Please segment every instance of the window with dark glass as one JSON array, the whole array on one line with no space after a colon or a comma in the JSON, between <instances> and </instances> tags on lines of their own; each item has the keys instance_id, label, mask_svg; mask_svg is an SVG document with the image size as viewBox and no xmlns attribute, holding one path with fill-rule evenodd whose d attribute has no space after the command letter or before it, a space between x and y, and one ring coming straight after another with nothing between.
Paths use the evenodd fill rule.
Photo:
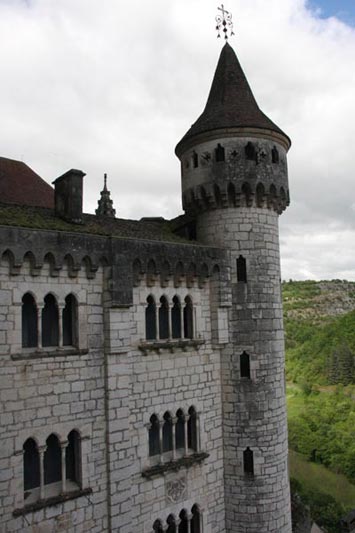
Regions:
<instances>
[{"instance_id":1,"label":"window with dark glass","mask_svg":"<svg viewBox=\"0 0 355 533\"><path fill-rule=\"evenodd\" d=\"M173 447L173 442L172 423L172 419L170 413L166 412L164 415L163 432L163 452L165 452L172 451Z\"/></svg>"},{"instance_id":2,"label":"window with dark glass","mask_svg":"<svg viewBox=\"0 0 355 533\"><path fill-rule=\"evenodd\" d=\"M27 348L32 347L36 347L38 344L38 332L37 319L38 321L37 307L34 298L30 293L26 293L22 299L22 347Z\"/></svg>"},{"instance_id":3,"label":"window with dark glass","mask_svg":"<svg viewBox=\"0 0 355 533\"><path fill-rule=\"evenodd\" d=\"M153 456L158 455L160 454L160 450L159 427L159 422L158 417L154 414L150 417L149 438L149 456Z\"/></svg>"},{"instance_id":4,"label":"window with dark glass","mask_svg":"<svg viewBox=\"0 0 355 533\"><path fill-rule=\"evenodd\" d=\"M55 297L51 294L47 294L44 299L44 306L42 312L42 347L58 346L59 342L59 321L58 308L57 303Z\"/></svg>"},{"instance_id":5,"label":"window with dark glass","mask_svg":"<svg viewBox=\"0 0 355 533\"><path fill-rule=\"evenodd\" d=\"M246 474L253 475L254 473L254 467L253 452L248 446L247 449L243 452L244 472Z\"/></svg>"},{"instance_id":6,"label":"window with dark glass","mask_svg":"<svg viewBox=\"0 0 355 533\"><path fill-rule=\"evenodd\" d=\"M173 339L177 339L181 338L181 306L179 298L177 296L173 296L173 305L171 310L172 320L172 337Z\"/></svg>"},{"instance_id":7,"label":"window with dark glass","mask_svg":"<svg viewBox=\"0 0 355 533\"><path fill-rule=\"evenodd\" d=\"M192 339L193 337L193 307L191 298L188 295L185 299L185 304L183 312L184 326L184 338L187 338Z\"/></svg>"},{"instance_id":8,"label":"window with dark glass","mask_svg":"<svg viewBox=\"0 0 355 533\"><path fill-rule=\"evenodd\" d=\"M247 275L246 260L241 254L237 259L237 281L246 283L247 281Z\"/></svg>"},{"instance_id":9,"label":"window with dark glass","mask_svg":"<svg viewBox=\"0 0 355 533\"><path fill-rule=\"evenodd\" d=\"M147 306L145 312L146 337L147 340L156 340L156 305L153 296L149 295L147 299Z\"/></svg>"},{"instance_id":10,"label":"window with dark glass","mask_svg":"<svg viewBox=\"0 0 355 533\"><path fill-rule=\"evenodd\" d=\"M72 429L68 436L68 444L66 448L65 456L66 466L66 479L74 482L80 486L81 480L81 473L80 469L81 463L80 436L78 432Z\"/></svg>"},{"instance_id":11,"label":"window with dark glass","mask_svg":"<svg viewBox=\"0 0 355 533\"><path fill-rule=\"evenodd\" d=\"M36 442L31 438L26 440L23 446L23 460L24 482L25 499L29 495L25 493L31 490L40 486L40 461L38 449Z\"/></svg>"},{"instance_id":12,"label":"window with dark glass","mask_svg":"<svg viewBox=\"0 0 355 533\"><path fill-rule=\"evenodd\" d=\"M246 378L250 379L250 357L248 353L244 352L240 355L240 375L242 378Z\"/></svg>"},{"instance_id":13,"label":"window with dark glass","mask_svg":"<svg viewBox=\"0 0 355 533\"><path fill-rule=\"evenodd\" d=\"M65 299L65 306L62 313L63 340L63 346L73 346L77 344L77 301L73 294L69 294Z\"/></svg>"},{"instance_id":14,"label":"window with dark glass","mask_svg":"<svg viewBox=\"0 0 355 533\"><path fill-rule=\"evenodd\" d=\"M169 305L167 300L165 296L160 297L159 318L159 335L160 339L168 339L169 337Z\"/></svg>"},{"instance_id":15,"label":"window with dark glass","mask_svg":"<svg viewBox=\"0 0 355 533\"><path fill-rule=\"evenodd\" d=\"M44 481L45 485L61 481L62 477L61 462L61 449L59 441L57 435L51 434L46 441L46 449L44 455Z\"/></svg>"}]
</instances>

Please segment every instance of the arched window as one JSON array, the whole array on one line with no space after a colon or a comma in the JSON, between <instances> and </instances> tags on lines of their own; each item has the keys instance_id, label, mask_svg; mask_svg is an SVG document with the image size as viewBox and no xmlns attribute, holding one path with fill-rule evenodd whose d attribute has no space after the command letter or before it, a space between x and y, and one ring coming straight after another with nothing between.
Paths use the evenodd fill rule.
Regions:
<instances>
[{"instance_id":1,"label":"arched window","mask_svg":"<svg viewBox=\"0 0 355 533\"><path fill-rule=\"evenodd\" d=\"M167 300L165 296L160 297L159 318L159 335L160 339L168 339L169 337L169 305Z\"/></svg>"},{"instance_id":2,"label":"arched window","mask_svg":"<svg viewBox=\"0 0 355 533\"><path fill-rule=\"evenodd\" d=\"M253 143L249 141L245 147L245 151L246 159L249 160L257 161L257 155L255 147Z\"/></svg>"},{"instance_id":3,"label":"arched window","mask_svg":"<svg viewBox=\"0 0 355 533\"><path fill-rule=\"evenodd\" d=\"M161 520L156 520L153 525L153 532L156 533L164 533L164 529Z\"/></svg>"},{"instance_id":4,"label":"arched window","mask_svg":"<svg viewBox=\"0 0 355 533\"><path fill-rule=\"evenodd\" d=\"M173 447L172 420L171 416L169 412L164 413L163 435L163 452L165 452L172 451Z\"/></svg>"},{"instance_id":5,"label":"arched window","mask_svg":"<svg viewBox=\"0 0 355 533\"><path fill-rule=\"evenodd\" d=\"M227 191L228 195L228 205L231 207L235 207L236 203L236 196L235 187L233 183L229 183Z\"/></svg>"},{"instance_id":6,"label":"arched window","mask_svg":"<svg viewBox=\"0 0 355 533\"><path fill-rule=\"evenodd\" d=\"M154 414L150 417L149 438L149 456L153 456L158 455L160 454L160 450L159 427L159 422L158 417Z\"/></svg>"},{"instance_id":7,"label":"arched window","mask_svg":"<svg viewBox=\"0 0 355 533\"><path fill-rule=\"evenodd\" d=\"M61 468L61 449L59 441L57 435L51 434L46 441L46 450L44 454L44 483L47 484L53 483L61 481L62 477Z\"/></svg>"},{"instance_id":8,"label":"arched window","mask_svg":"<svg viewBox=\"0 0 355 533\"><path fill-rule=\"evenodd\" d=\"M65 306L62 313L63 340L63 346L73 346L77 345L77 319L77 301L73 294L69 294L65 299Z\"/></svg>"},{"instance_id":9,"label":"arched window","mask_svg":"<svg viewBox=\"0 0 355 533\"><path fill-rule=\"evenodd\" d=\"M176 440L175 448L178 449L184 449L185 447L185 419L183 411L179 409L176 414L177 418L175 430L175 442Z\"/></svg>"},{"instance_id":10,"label":"arched window","mask_svg":"<svg viewBox=\"0 0 355 533\"><path fill-rule=\"evenodd\" d=\"M184 325L184 338L187 338L192 339L193 337L193 307L191 298L188 296L186 296L185 301L185 306L183 311Z\"/></svg>"},{"instance_id":11,"label":"arched window","mask_svg":"<svg viewBox=\"0 0 355 533\"><path fill-rule=\"evenodd\" d=\"M214 186L214 190L215 202L217 207L220 207L222 203L222 199L220 190L219 186L215 184Z\"/></svg>"},{"instance_id":12,"label":"arched window","mask_svg":"<svg viewBox=\"0 0 355 533\"><path fill-rule=\"evenodd\" d=\"M271 153L272 153L272 163L276 163L275 164L279 163L279 153L276 147L277 146L274 146Z\"/></svg>"},{"instance_id":13,"label":"arched window","mask_svg":"<svg viewBox=\"0 0 355 533\"><path fill-rule=\"evenodd\" d=\"M176 522L175 518L173 515L169 515L167 519L168 528L166 529L166 533L177 533Z\"/></svg>"},{"instance_id":14,"label":"arched window","mask_svg":"<svg viewBox=\"0 0 355 533\"><path fill-rule=\"evenodd\" d=\"M201 533L201 516L200 511L197 505L194 505L191 510L192 514L191 523L191 533Z\"/></svg>"},{"instance_id":15,"label":"arched window","mask_svg":"<svg viewBox=\"0 0 355 533\"><path fill-rule=\"evenodd\" d=\"M145 312L146 335L147 340L156 340L156 305L153 296L149 295L147 298L147 306Z\"/></svg>"},{"instance_id":16,"label":"arched window","mask_svg":"<svg viewBox=\"0 0 355 533\"><path fill-rule=\"evenodd\" d=\"M248 446L247 448L243 453L244 473L249 475L253 475L254 473L254 469L253 452Z\"/></svg>"},{"instance_id":17,"label":"arched window","mask_svg":"<svg viewBox=\"0 0 355 533\"><path fill-rule=\"evenodd\" d=\"M173 339L177 339L181 338L181 306L179 298L175 295L173 298L173 305L171 310L172 324L172 337Z\"/></svg>"},{"instance_id":18,"label":"arched window","mask_svg":"<svg viewBox=\"0 0 355 533\"><path fill-rule=\"evenodd\" d=\"M244 351L240 356L240 375L242 378L246 378L250 379L250 356Z\"/></svg>"},{"instance_id":19,"label":"arched window","mask_svg":"<svg viewBox=\"0 0 355 533\"><path fill-rule=\"evenodd\" d=\"M246 283L247 281L247 277L246 260L241 254L237 259L237 281Z\"/></svg>"},{"instance_id":20,"label":"arched window","mask_svg":"<svg viewBox=\"0 0 355 533\"><path fill-rule=\"evenodd\" d=\"M225 150L223 146L220 146L222 145L218 143L217 147L215 150L215 158L216 162L221 162L225 161Z\"/></svg>"},{"instance_id":21,"label":"arched window","mask_svg":"<svg viewBox=\"0 0 355 533\"><path fill-rule=\"evenodd\" d=\"M65 458L66 466L66 479L67 479L79 485L81 484L81 476L80 467L81 463L80 436L76 430L72 430L68 436L68 444L66 448Z\"/></svg>"},{"instance_id":22,"label":"arched window","mask_svg":"<svg viewBox=\"0 0 355 533\"><path fill-rule=\"evenodd\" d=\"M188 516L186 510L183 509L180 513L179 515L180 521L178 529L178 533L189 533L188 524Z\"/></svg>"},{"instance_id":23,"label":"arched window","mask_svg":"<svg viewBox=\"0 0 355 533\"><path fill-rule=\"evenodd\" d=\"M58 346L59 342L59 323L58 308L57 303L55 297L51 294L47 294L44 299L45 304L42 313L42 346Z\"/></svg>"},{"instance_id":24,"label":"arched window","mask_svg":"<svg viewBox=\"0 0 355 533\"><path fill-rule=\"evenodd\" d=\"M263 207L265 202L265 189L263 184L259 182L256 188L256 202L258 207Z\"/></svg>"},{"instance_id":25,"label":"arched window","mask_svg":"<svg viewBox=\"0 0 355 533\"><path fill-rule=\"evenodd\" d=\"M35 301L33 297L30 293L26 293L22 299L22 347L28 348L29 347L36 347L38 344L37 309Z\"/></svg>"},{"instance_id":26,"label":"arched window","mask_svg":"<svg viewBox=\"0 0 355 533\"><path fill-rule=\"evenodd\" d=\"M190 407L188 412L189 416L188 423L188 448L193 450L196 451L198 450L198 445L197 424L197 415L196 411L194 407Z\"/></svg>"},{"instance_id":27,"label":"arched window","mask_svg":"<svg viewBox=\"0 0 355 533\"><path fill-rule=\"evenodd\" d=\"M31 438L26 440L23 446L23 457L24 479L24 485L25 499L30 494L25 493L35 488L40 486L40 462L38 448L36 442Z\"/></svg>"},{"instance_id":28,"label":"arched window","mask_svg":"<svg viewBox=\"0 0 355 533\"><path fill-rule=\"evenodd\" d=\"M199 164L198 158L198 154L195 152L193 152L192 159L193 168L197 168Z\"/></svg>"}]
</instances>

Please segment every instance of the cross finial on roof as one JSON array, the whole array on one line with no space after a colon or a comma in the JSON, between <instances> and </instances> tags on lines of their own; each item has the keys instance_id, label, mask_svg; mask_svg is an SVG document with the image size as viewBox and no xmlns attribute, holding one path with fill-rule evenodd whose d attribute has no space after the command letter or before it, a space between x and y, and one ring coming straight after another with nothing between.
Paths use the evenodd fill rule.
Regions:
<instances>
[{"instance_id":1,"label":"cross finial on roof","mask_svg":"<svg viewBox=\"0 0 355 533\"><path fill-rule=\"evenodd\" d=\"M223 4L220 5L222 6L217 8L222 14L217 14L216 18L216 22L217 38L221 38L221 30L224 34L224 38L227 42L228 38L228 31L230 31L230 36L235 35L233 29L232 14L224 8Z\"/></svg>"}]
</instances>

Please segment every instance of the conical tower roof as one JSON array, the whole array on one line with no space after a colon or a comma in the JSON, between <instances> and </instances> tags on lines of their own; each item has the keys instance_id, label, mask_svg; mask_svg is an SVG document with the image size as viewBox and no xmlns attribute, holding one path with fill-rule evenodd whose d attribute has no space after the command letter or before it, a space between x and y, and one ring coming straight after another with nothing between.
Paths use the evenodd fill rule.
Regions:
<instances>
[{"instance_id":1,"label":"conical tower roof","mask_svg":"<svg viewBox=\"0 0 355 533\"><path fill-rule=\"evenodd\" d=\"M181 140L176 147L176 154L180 155L184 144L197 135L216 130L233 128L254 128L273 131L285 137L290 145L290 138L261 111L257 103L236 55L232 47L227 42L222 49L206 105L203 112Z\"/></svg>"}]
</instances>

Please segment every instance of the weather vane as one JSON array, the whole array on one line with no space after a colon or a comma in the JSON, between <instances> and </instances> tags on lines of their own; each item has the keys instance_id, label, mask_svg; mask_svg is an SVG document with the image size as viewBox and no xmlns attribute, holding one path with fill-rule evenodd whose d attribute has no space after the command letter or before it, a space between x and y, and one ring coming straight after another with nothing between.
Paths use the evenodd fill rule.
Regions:
<instances>
[{"instance_id":1,"label":"weather vane","mask_svg":"<svg viewBox=\"0 0 355 533\"><path fill-rule=\"evenodd\" d=\"M224 6L222 3L220 8L218 6L218 10L222 12L216 16L216 23L217 21L216 29L218 33L217 38L221 38L221 31L223 31L225 40L228 40L228 31L230 31L230 36L235 35L233 29L232 15L229 11L225 10Z\"/></svg>"}]
</instances>

